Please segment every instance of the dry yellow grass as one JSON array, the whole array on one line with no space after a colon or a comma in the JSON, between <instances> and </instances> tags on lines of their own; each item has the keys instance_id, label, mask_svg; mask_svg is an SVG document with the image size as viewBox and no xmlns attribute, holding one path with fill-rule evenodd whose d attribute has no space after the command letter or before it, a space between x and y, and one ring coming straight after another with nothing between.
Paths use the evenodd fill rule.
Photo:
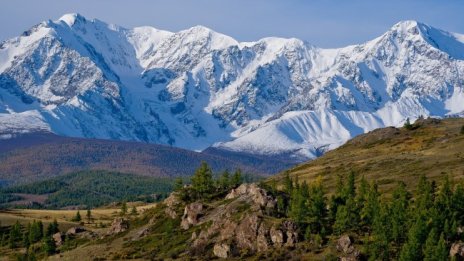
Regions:
<instances>
[{"instance_id":1,"label":"dry yellow grass","mask_svg":"<svg viewBox=\"0 0 464 261\"><path fill-rule=\"evenodd\" d=\"M459 132L464 124L464 119L446 119L441 121L431 120L426 120L419 122L414 130L388 128L376 130L358 137L350 141L336 150L331 151L317 159L292 168L288 171L292 177L298 177L299 181L305 180L310 182L320 175L323 179L325 185L329 192L333 191L337 175L347 175L351 170L355 172L358 180L362 175L368 180L375 180L379 185L380 190L388 192L400 181L404 181L410 189L414 189L419 176L424 174L429 178L439 181L446 174L455 181L462 180L464 176L464 135ZM274 177L279 181L283 178L282 174Z\"/></svg>"}]
</instances>

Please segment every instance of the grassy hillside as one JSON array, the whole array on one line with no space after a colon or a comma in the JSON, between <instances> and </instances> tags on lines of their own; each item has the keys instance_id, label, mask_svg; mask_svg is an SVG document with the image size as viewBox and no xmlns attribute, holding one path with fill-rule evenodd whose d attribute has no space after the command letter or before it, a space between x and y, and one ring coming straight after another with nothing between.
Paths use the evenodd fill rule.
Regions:
<instances>
[{"instance_id":1,"label":"grassy hillside","mask_svg":"<svg viewBox=\"0 0 464 261\"><path fill-rule=\"evenodd\" d=\"M76 206L93 207L105 205L113 202L142 200L150 202L162 198L172 190L172 179L147 177L129 174L103 171L82 171L46 180L25 185L15 186L0 190L0 195L4 198L3 202L10 201L3 206L22 205L49 208L59 208L71 206Z\"/></svg>"},{"instance_id":2,"label":"grassy hillside","mask_svg":"<svg viewBox=\"0 0 464 261\"><path fill-rule=\"evenodd\" d=\"M309 181L315 180L318 175L322 177L330 192L335 188L337 175L346 175L352 171L356 174L357 180L362 176L369 180L375 180L382 191L391 191L398 181L404 181L409 189L414 189L418 178L423 174L432 179L437 180L444 175L448 175L455 180L464 178L464 135L461 130L464 125L464 119L447 119L441 120L427 119L417 121L410 129L393 127L378 129L363 135L358 136L339 148L329 152L317 159L297 166L288 171L292 177L296 177L301 181L305 180ZM273 179L282 180L284 175L279 175Z\"/></svg>"},{"instance_id":3,"label":"grassy hillside","mask_svg":"<svg viewBox=\"0 0 464 261\"><path fill-rule=\"evenodd\" d=\"M188 176L198 167L201 161L206 161L216 171L241 169L245 172L265 175L274 173L289 166L289 163L284 163L276 160L264 159L250 160L249 154L244 161L239 155L232 157L222 156L216 153L200 153L167 146L134 142L75 138L63 137L48 133L33 133L6 140L0 140L0 185L4 184L36 181L41 180L75 171L88 170L104 170L138 174L147 176L160 177Z\"/></svg>"}]
</instances>

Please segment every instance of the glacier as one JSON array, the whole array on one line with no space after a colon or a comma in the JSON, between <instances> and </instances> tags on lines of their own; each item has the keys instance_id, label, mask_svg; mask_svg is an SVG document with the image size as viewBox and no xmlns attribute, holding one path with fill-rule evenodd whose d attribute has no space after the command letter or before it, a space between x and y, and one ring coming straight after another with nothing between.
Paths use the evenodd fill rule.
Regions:
<instances>
[{"instance_id":1,"label":"glacier","mask_svg":"<svg viewBox=\"0 0 464 261\"><path fill-rule=\"evenodd\" d=\"M57 20L49 20L38 24L17 37L0 43L0 138L7 138L17 133L47 131L66 136L126 140L166 144L191 150L200 151L212 146L219 149L271 156L284 156L300 161L318 157L328 150L336 148L354 136L385 126L401 126L407 118L413 120L419 117L458 117L464 114L464 35L444 31L416 21L403 21L396 24L384 34L366 43L334 49L319 48L301 40L271 37L252 42L241 42L202 26L197 26L177 32L170 32L147 26L130 29L106 23L97 19L88 19L78 14L67 14Z\"/></svg>"}]
</instances>

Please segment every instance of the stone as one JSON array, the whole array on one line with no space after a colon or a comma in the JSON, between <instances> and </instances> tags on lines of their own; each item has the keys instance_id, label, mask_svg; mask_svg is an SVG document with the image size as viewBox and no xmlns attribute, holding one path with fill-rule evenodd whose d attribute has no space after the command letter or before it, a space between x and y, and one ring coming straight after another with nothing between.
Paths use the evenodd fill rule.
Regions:
<instances>
[{"instance_id":1,"label":"stone","mask_svg":"<svg viewBox=\"0 0 464 261\"><path fill-rule=\"evenodd\" d=\"M270 234L271 240L274 246L279 247L283 246L284 242L284 239L282 231L279 229L274 228L276 227L272 227L270 230Z\"/></svg>"},{"instance_id":2,"label":"stone","mask_svg":"<svg viewBox=\"0 0 464 261\"><path fill-rule=\"evenodd\" d=\"M285 246L290 247L294 247L297 242L298 244L298 233L296 224L294 222L287 220L283 222L282 227L282 228L285 232L286 238L285 242Z\"/></svg>"},{"instance_id":3,"label":"stone","mask_svg":"<svg viewBox=\"0 0 464 261\"><path fill-rule=\"evenodd\" d=\"M68 229L66 233L66 235L71 236L73 236L79 233L81 233L87 230L83 227L73 227L69 229Z\"/></svg>"},{"instance_id":4,"label":"stone","mask_svg":"<svg viewBox=\"0 0 464 261\"><path fill-rule=\"evenodd\" d=\"M247 249L254 253L257 249L256 244L256 239L259 226L259 219L257 215L252 215L244 218L238 226L236 230L236 241L239 249Z\"/></svg>"},{"instance_id":5,"label":"stone","mask_svg":"<svg viewBox=\"0 0 464 261\"><path fill-rule=\"evenodd\" d=\"M120 217L114 219L108 232L108 234L117 234L126 231L129 227L129 222L126 220Z\"/></svg>"},{"instance_id":6,"label":"stone","mask_svg":"<svg viewBox=\"0 0 464 261\"><path fill-rule=\"evenodd\" d=\"M350 236L347 235L343 235L338 239L336 247L337 251L342 252L346 254L348 254L350 253L353 242Z\"/></svg>"},{"instance_id":7,"label":"stone","mask_svg":"<svg viewBox=\"0 0 464 261\"><path fill-rule=\"evenodd\" d=\"M451 245L451 246L449 254L450 254L450 257L457 257L464 258L464 243L460 242L456 242Z\"/></svg>"},{"instance_id":8,"label":"stone","mask_svg":"<svg viewBox=\"0 0 464 261\"><path fill-rule=\"evenodd\" d=\"M55 233L52 237L54 241L56 246L59 247L64 243L64 239L65 237L63 233L59 232L58 232L56 233Z\"/></svg>"},{"instance_id":9,"label":"stone","mask_svg":"<svg viewBox=\"0 0 464 261\"><path fill-rule=\"evenodd\" d=\"M234 199L240 197L250 197L253 202L258 205L262 207L267 207L265 206L273 207L277 206L275 201L272 197L267 195L267 192L263 189L259 188L257 184L251 183L253 184L242 184L238 187L236 189L232 189L230 193L226 195L225 199ZM269 205L267 204L271 202Z\"/></svg>"},{"instance_id":10,"label":"stone","mask_svg":"<svg viewBox=\"0 0 464 261\"><path fill-rule=\"evenodd\" d=\"M259 225L258 233L256 241L257 245L257 251L260 252L265 252L269 250L270 248L269 230L268 229L264 224L265 223L261 223L260 227Z\"/></svg>"},{"instance_id":11,"label":"stone","mask_svg":"<svg viewBox=\"0 0 464 261\"><path fill-rule=\"evenodd\" d=\"M181 227L185 230L189 229L191 225L192 226L197 224L199 220L198 220L203 210L203 204L198 202L197 202L189 204L185 207L184 212L181 223Z\"/></svg>"},{"instance_id":12,"label":"stone","mask_svg":"<svg viewBox=\"0 0 464 261\"><path fill-rule=\"evenodd\" d=\"M164 204L166 205L165 214L171 218L173 219L177 218L177 213L175 210L176 208L181 202L177 193L178 192L172 192L169 197L164 200Z\"/></svg>"},{"instance_id":13,"label":"stone","mask_svg":"<svg viewBox=\"0 0 464 261\"><path fill-rule=\"evenodd\" d=\"M216 243L213 248L213 253L216 257L223 258L227 258L231 256L231 248L229 244L225 243Z\"/></svg>"}]
</instances>

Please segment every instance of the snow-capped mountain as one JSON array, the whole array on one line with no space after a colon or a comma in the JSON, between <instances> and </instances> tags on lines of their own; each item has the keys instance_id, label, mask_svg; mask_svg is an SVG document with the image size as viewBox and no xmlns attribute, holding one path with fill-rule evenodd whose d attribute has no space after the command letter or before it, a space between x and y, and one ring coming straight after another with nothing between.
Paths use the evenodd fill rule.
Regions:
<instances>
[{"instance_id":1,"label":"snow-capped mountain","mask_svg":"<svg viewBox=\"0 0 464 261\"><path fill-rule=\"evenodd\" d=\"M232 38L200 26L174 33L147 27L127 29L97 20L89 20L77 14L68 14L55 21L42 22L16 38L0 43L0 134L7 138L11 133L44 130L67 136L131 140L165 144L195 150L202 150L211 146L227 150L268 155L289 155L301 160L315 157L357 135L379 127L403 124L407 117L414 119L421 115L441 117L464 114L464 35L446 32L415 21L399 22L383 35L367 43L336 49L321 49L297 39L267 38L254 42L238 42Z\"/></svg>"}]
</instances>

